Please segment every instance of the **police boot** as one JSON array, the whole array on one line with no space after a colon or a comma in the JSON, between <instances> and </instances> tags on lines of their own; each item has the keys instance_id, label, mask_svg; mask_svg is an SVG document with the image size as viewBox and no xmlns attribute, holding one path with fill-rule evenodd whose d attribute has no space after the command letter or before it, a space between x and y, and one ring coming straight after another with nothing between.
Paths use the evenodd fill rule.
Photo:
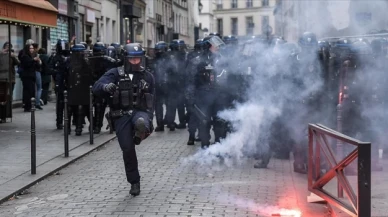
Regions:
<instances>
[{"instance_id":1,"label":"police boot","mask_svg":"<svg viewBox=\"0 0 388 217\"><path fill-rule=\"evenodd\" d=\"M186 124L185 123L181 123L175 127L178 129L185 129L186 128Z\"/></svg>"},{"instance_id":2,"label":"police boot","mask_svg":"<svg viewBox=\"0 0 388 217\"><path fill-rule=\"evenodd\" d=\"M99 134L101 132L101 128L97 127L94 127L94 131L93 129L94 134Z\"/></svg>"},{"instance_id":3,"label":"police boot","mask_svg":"<svg viewBox=\"0 0 388 217\"><path fill-rule=\"evenodd\" d=\"M161 121L158 121L157 123L157 127L155 128L155 132L163 132L164 130L164 126L162 122L164 121L159 122Z\"/></svg>"},{"instance_id":4,"label":"police boot","mask_svg":"<svg viewBox=\"0 0 388 217\"><path fill-rule=\"evenodd\" d=\"M258 169L263 168L267 168L267 164L265 162L261 161L258 162L254 164L254 168Z\"/></svg>"},{"instance_id":5,"label":"police boot","mask_svg":"<svg viewBox=\"0 0 388 217\"><path fill-rule=\"evenodd\" d=\"M141 182L137 183L131 185L130 194L133 196L138 196L140 193L140 183Z\"/></svg>"},{"instance_id":6,"label":"police boot","mask_svg":"<svg viewBox=\"0 0 388 217\"><path fill-rule=\"evenodd\" d=\"M170 124L168 126L170 130L171 131L175 131L176 124L174 123Z\"/></svg>"},{"instance_id":7,"label":"police boot","mask_svg":"<svg viewBox=\"0 0 388 217\"><path fill-rule=\"evenodd\" d=\"M78 126L76 126L75 133L76 136L81 136L82 134L82 127Z\"/></svg>"},{"instance_id":8,"label":"police boot","mask_svg":"<svg viewBox=\"0 0 388 217\"><path fill-rule=\"evenodd\" d=\"M209 148L210 144L210 142L205 143L203 142L202 141L201 147L202 149L206 149Z\"/></svg>"},{"instance_id":9,"label":"police boot","mask_svg":"<svg viewBox=\"0 0 388 217\"><path fill-rule=\"evenodd\" d=\"M195 136L191 135L189 135L189 139L187 143L187 145L194 145L195 140Z\"/></svg>"},{"instance_id":10,"label":"police boot","mask_svg":"<svg viewBox=\"0 0 388 217\"><path fill-rule=\"evenodd\" d=\"M100 121L101 105L97 103L94 107L95 109L95 111L93 119L93 129L94 127L93 132L95 134L99 134L101 132L101 128L99 126Z\"/></svg>"},{"instance_id":11,"label":"police boot","mask_svg":"<svg viewBox=\"0 0 388 217\"><path fill-rule=\"evenodd\" d=\"M307 174L307 165L303 163L294 162L294 172L303 174Z\"/></svg>"},{"instance_id":12,"label":"police boot","mask_svg":"<svg viewBox=\"0 0 388 217\"><path fill-rule=\"evenodd\" d=\"M269 153L265 153L261 154L260 159L262 159L258 162L254 164L254 168L258 169L261 168L267 168L268 165L272 154L271 152L267 152Z\"/></svg>"},{"instance_id":13,"label":"police boot","mask_svg":"<svg viewBox=\"0 0 388 217\"><path fill-rule=\"evenodd\" d=\"M136 121L135 126L135 132L134 139L133 141L135 145L139 145L144 138L145 138L145 136L147 129L145 125L145 121L144 118L140 118Z\"/></svg>"}]
</instances>

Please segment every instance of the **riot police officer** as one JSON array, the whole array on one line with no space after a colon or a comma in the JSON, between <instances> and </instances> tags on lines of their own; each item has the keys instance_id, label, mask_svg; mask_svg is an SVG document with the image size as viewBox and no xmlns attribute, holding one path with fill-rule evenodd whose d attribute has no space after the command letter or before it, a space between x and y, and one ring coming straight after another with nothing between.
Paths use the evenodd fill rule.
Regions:
<instances>
[{"instance_id":1,"label":"riot police officer","mask_svg":"<svg viewBox=\"0 0 388 217\"><path fill-rule=\"evenodd\" d=\"M106 55L106 50L105 45L101 42L96 42L93 47L93 56L89 58L90 65L92 73L94 77L94 81L97 81L111 66L117 62L114 59ZM94 124L94 128L93 130L95 134L99 134L103 125L103 121L106 107L108 102L103 98L97 97L99 96L94 96L94 100L93 104L95 113L93 122Z\"/></svg>"},{"instance_id":2,"label":"riot police officer","mask_svg":"<svg viewBox=\"0 0 388 217\"><path fill-rule=\"evenodd\" d=\"M185 71L187 55L186 50L186 45L184 41L180 39L174 39L170 44L171 53L170 60L170 66L168 70L168 85L169 89L168 94L168 107L166 113L166 117L170 130L172 131L175 129L175 121L176 111L178 111L179 123L176 128L181 129L186 128L185 100L183 92L184 93L185 76L184 71Z\"/></svg>"},{"instance_id":3,"label":"riot police officer","mask_svg":"<svg viewBox=\"0 0 388 217\"><path fill-rule=\"evenodd\" d=\"M157 127L155 128L155 132L164 131L163 114L164 114L163 109L163 104L167 104L167 69L168 69L165 65L168 60L167 52L168 48L167 43L163 41L159 41L155 46L155 69L154 73L156 88L156 93L155 112Z\"/></svg>"},{"instance_id":4,"label":"riot police officer","mask_svg":"<svg viewBox=\"0 0 388 217\"><path fill-rule=\"evenodd\" d=\"M187 67L188 72L186 91L186 99L190 113L197 116L200 121L199 131L199 135L201 142L201 148L207 148L210 144L210 129L212 122L216 127L217 113L220 109L217 99L218 94L217 79L217 68L215 64L220 57L217 53L221 45L224 45L223 41L217 36L209 36L204 39L204 51L201 56L196 57L190 61ZM189 135L189 141L193 141L194 139L193 135Z\"/></svg>"},{"instance_id":5,"label":"riot police officer","mask_svg":"<svg viewBox=\"0 0 388 217\"><path fill-rule=\"evenodd\" d=\"M121 60L121 59L117 53L117 52L116 48L112 46L108 46L106 50L106 56L110 58L109 61L107 68L107 70L118 67L122 65Z\"/></svg>"},{"instance_id":6,"label":"riot police officer","mask_svg":"<svg viewBox=\"0 0 388 217\"><path fill-rule=\"evenodd\" d=\"M187 57L187 61L189 61L193 58L197 57L198 56L201 54L204 48L203 44L203 39L197 39L194 46L194 50L188 53Z\"/></svg>"},{"instance_id":7,"label":"riot police officer","mask_svg":"<svg viewBox=\"0 0 388 217\"><path fill-rule=\"evenodd\" d=\"M189 108L187 108L187 112L188 112L187 116L188 120L187 119L188 125L189 139L187 143L187 145L194 145L195 140L196 141L200 141L199 137L195 138L195 133L198 129L199 125L199 121L197 117L192 112ZM190 52L187 56L187 62L189 63L192 59L197 57L201 55L205 48L203 39L198 39L195 44L194 47L194 51Z\"/></svg>"},{"instance_id":8,"label":"riot police officer","mask_svg":"<svg viewBox=\"0 0 388 217\"><path fill-rule=\"evenodd\" d=\"M300 173L307 173L307 131L307 125L314 122L323 121L318 117L322 110L321 102L323 91L323 85L308 92L308 96L305 97L293 102L294 106L293 108L299 108L297 112L300 114L300 120L298 120L298 125L301 125L296 129L304 129L298 132L297 133L294 149L294 171ZM298 41L301 51L296 57L296 65L294 73L294 78L300 91L304 90L305 91L312 87L306 86L313 84L318 85L322 82L323 78L322 70L319 61L319 52L318 42L315 34L311 32L304 32ZM304 82L308 79L308 83Z\"/></svg>"},{"instance_id":9,"label":"riot police officer","mask_svg":"<svg viewBox=\"0 0 388 217\"><path fill-rule=\"evenodd\" d=\"M69 110L75 120L76 126L75 132L77 136L81 136L84 122L85 116L89 119L89 102L90 104L89 95L89 88L93 83L93 78L89 67L88 60L85 55L86 48L81 44L75 44L71 49L70 64L70 68L67 80L68 80L68 100Z\"/></svg>"},{"instance_id":10,"label":"riot police officer","mask_svg":"<svg viewBox=\"0 0 388 217\"><path fill-rule=\"evenodd\" d=\"M154 105L154 79L151 73L145 70L145 54L140 44L136 43L131 43L124 46L125 56L124 67L113 68L104 74L93 86L93 91L97 96L106 98L110 96L113 98L110 102L111 112L111 116L114 120L117 137L122 150L127 180L131 185L130 195L136 196L140 194L140 177L138 167L138 163L136 155L135 147L152 132L153 128L152 124Z\"/></svg>"},{"instance_id":11,"label":"riot police officer","mask_svg":"<svg viewBox=\"0 0 388 217\"><path fill-rule=\"evenodd\" d=\"M55 89L56 97L56 125L57 129L63 129L64 99L64 92L66 89L66 80L69 70L70 61L69 63L70 47L69 42L63 39L58 39L56 46L56 53L51 62L50 63L50 68L53 74L54 79L56 87Z\"/></svg>"}]
</instances>

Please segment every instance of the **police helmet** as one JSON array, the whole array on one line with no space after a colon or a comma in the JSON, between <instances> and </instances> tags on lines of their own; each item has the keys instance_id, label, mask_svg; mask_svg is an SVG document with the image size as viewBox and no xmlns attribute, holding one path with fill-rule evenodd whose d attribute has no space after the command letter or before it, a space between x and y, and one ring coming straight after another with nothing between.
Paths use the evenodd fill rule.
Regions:
<instances>
[{"instance_id":1,"label":"police helmet","mask_svg":"<svg viewBox=\"0 0 388 217\"><path fill-rule=\"evenodd\" d=\"M109 47L106 49L106 55L110 57L115 59L116 57L116 51L115 47L111 46L107 46Z\"/></svg>"},{"instance_id":2,"label":"police helmet","mask_svg":"<svg viewBox=\"0 0 388 217\"><path fill-rule=\"evenodd\" d=\"M85 50L88 46L86 42L79 42L79 44L82 44L85 48Z\"/></svg>"},{"instance_id":3,"label":"police helmet","mask_svg":"<svg viewBox=\"0 0 388 217\"><path fill-rule=\"evenodd\" d=\"M320 49L328 49L330 46L329 42L325 41L318 41L318 45Z\"/></svg>"},{"instance_id":4,"label":"police helmet","mask_svg":"<svg viewBox=\"0 0 388 217\"><path fill-rule=\"evenodd\" d=\"M112 46L116 48L119 48L121 46L120 43L116 42L112 43L109 45Z\"/></svg>"},{"instance_id":5,"label":"police helmet","mask_svg":"<svg viewBox=\"0 0 388 217\"><path fill-rule=\"evenodd\" d=\"M365 39L361 38L352 43L352 45L351 49L352 53L359 55L367 55L372 53L372 47L371 49L369 42Z\"/></svg>"},{"instance_id":6,"label":"police helmet","mask_svg":"<svg viewBox=\"0 0 388 217\"><path fill-rule=\"evenodd\" d=\"M210 35L206 37L203 40L204 51L205 50L209 50L212 46L218 48L219 48L224 45L226 44L221 40L221 38L215 35Z\"/></svg>"},{"instance_id":7,"label":"police helmet","mask_svg":"<svg viewBox=\"0 0 388 217\"><path fill-rule=\"evenodd\" d=\"M203 50L204 48L204 43L203 39L197 39L195 44L194 46L194 50L199 51Z\"/></svg>"},{"instance_id":8,"label":"police helmet","mask_svg":"<svg viewBox=\"0 0 388 217\"><path fill-rule=\"evenodd\" d=\"M378 38L380 39L376 39L372 40L371 45L372 50L374 54L381 54L386 50L388 43L388 41L387 40L383 38Z\"/></svg>"},{"instance_id":9,"label":"police helmet","mask_svg":"<svg viewBox=\"0 0 388 217\"><path fill-rule=\"evenodd\" d=\"M180 39L174 39L170 44L170 49L173 51L184 51L186 49L186 45L184 40Z\"/></svg>"},{"instance_id":10,"label":"police helmet","mask_svg":"<svg viewBox=\"0 0 388 217\"><path fill-rule=\"evenodd\" d=\"M230 35L226 36L225 37L224 35L223 40L225 44L237 44L238 41L236 36Z\"/></svg>"},{"instance_id":11,"label":"police helmet","mask_svg":"<svg viewBox=\"0 0 388 217\"><path fill-rule=\"evenodd\" d=\"M104 55L106 49L105 45L101 42L96 42L93 46L93 55Z\"/></svg>"},{"instance_id":12,"label":"police helmet","mask_svg":"<svg viewBox=\"0 0 388 217\"><path fill-rule=\"evenodd\" d=\"M124 67L126 72L130 72L143 71L145 67L145 51L139 43L129 43L124 46L124 52L125 58Z\"/></svg>"},{"instance_id":13,"label":"police helmet","mask_svg":"<svg viewBox=\"0 0 388 217\"><path fill-rule=\"evenodd\" d=\"M62 55L67 56L70 54L70 46L68 41L63 39L58 39L56 46L56 51L57 53Z\"/></svg>"},{"instance_id":14,"label":"police helmet","mask_svg":"<svg viewBox=\"0 0 388 217\"><path fill-rule=\"evenodd\" d=\"M307 48L311 48L313 49L317 47L318 43L317 39L315 34L311 32L306 32L304 33L303 33L298 42L300 47L303 49Z\"/></svg>"},{"instance_id":15,"label":"police helmet","mask_svg":"<svg viewBox=\"0 0 388 217\"><path fill-rule=\"evenodd\" d=\"M160 41L156 43L155 46L155 52L158 53L167 52L168 48L168 47L167 43L163 41Z\"/></svg>"},{"instance_id":16,"label":"police helmet","mask_svg":"<svg viewBox=\"0 0 388 217\"><path fill-rule=\"evenodd\" d=\"M219 36L217 37L221 38L223 37L219 34L221 33L216 32L212 32L214 33L210 33L209 36Z\"/></svg>"},{"instance_id":17,"label":"police helmet","mask_svg":"<svg viewBox=\"0 0 388 217\"><path fill-rule=\"evenodd\" d=\"M272 44L271 42L272 46L274 46L281 45L286 43L288 41L285 40L281 37L277 37L272 39Z\"/></svg>"},{"instance_id":18,"label":"police helmet","mask_svg":"<svg viewBox=\"0 0 388 217\"><path fill-rule=\"evenodd\" d=\"M78 52L84 52L86 49L84 45L82 44L75 44L71 49L71 50L73 53Z\"/></svg>"}]
</instances>

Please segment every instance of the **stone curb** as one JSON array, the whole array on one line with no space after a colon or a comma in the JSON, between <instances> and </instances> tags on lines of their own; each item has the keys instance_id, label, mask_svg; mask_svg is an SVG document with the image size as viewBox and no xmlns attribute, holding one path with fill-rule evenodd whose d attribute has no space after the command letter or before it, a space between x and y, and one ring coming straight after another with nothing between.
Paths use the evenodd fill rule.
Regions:
<instances>
[{"instance_id":1,"label":"stone curb","mask_svg":"<svg viewBox=\"0 0 388 217\"><path fill-rule=\"evenodd\" d=\"M108 143L116 139L116 136L113 136L113 137L105 141L98 145L96 145L91 149L71 159L71 153L76 151L76 149L78 149L85 145L89 145L89 141L85 142L74 148L68 151L70 156L68 159L70 159L65 163L64 163L54 169L50 170L50 172L47 172L39 177L38 177L26 185L6 196L1 196L0 200L0 204L1 204L7 201L14 196L19 194L25 190L31 187L57 172L58 171L68 166L78 160L84 157L94 151L102 147ZM38 166L37 165L37 170L41 167L53 160L61 158L64 159L63 155L59 155L55 157ZM27 174L25 173L20 176Z\"/></svg>"}]
</instances>

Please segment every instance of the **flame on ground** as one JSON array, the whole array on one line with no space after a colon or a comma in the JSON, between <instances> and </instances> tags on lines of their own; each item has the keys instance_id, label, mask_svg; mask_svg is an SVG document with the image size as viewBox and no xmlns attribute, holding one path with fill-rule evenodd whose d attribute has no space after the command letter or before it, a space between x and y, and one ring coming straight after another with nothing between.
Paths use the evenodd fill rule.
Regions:
<instances>
[{"instance_id":1,"label":"flame on ground","mask_svg":"<svg viewBox=\"0 0 388 217\"><path fill-rule=\"evenodd\" d=\"M280 209L281 210L277 211L277 213L272 215L272 216L287 217L285 216L290 217L301 217L302 215L301 211L297 210Z\"/></svg>"}]
</instances>

